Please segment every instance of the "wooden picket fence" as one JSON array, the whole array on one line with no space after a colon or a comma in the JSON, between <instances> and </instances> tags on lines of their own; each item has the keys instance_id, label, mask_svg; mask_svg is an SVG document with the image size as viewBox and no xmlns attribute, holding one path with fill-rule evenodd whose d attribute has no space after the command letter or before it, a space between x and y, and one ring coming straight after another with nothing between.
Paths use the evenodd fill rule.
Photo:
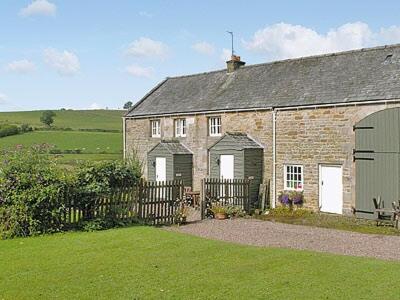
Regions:
<instances>
[{"instance_id":1,"label":"wooden picket fence","mask_svg":"<svg viewBox=\"0 0 400 300\"><path fill-rule=\"evenodd\" d=\"M61 221L68 226L72 227L83 221L88 221L99 218L111 217L115 220L127 221L132 220L151 225L172 224L175 216L183 199L183 193L184 187L182 181L149 182L143 180L131 186L125 186L112 190L109 194L99 197L89 206L78 205L73 197L70 198L66 197L65 208L61 217Z\"/></svg>"},{"instance_id":2,"label":"wooden picket fence","mask_svg":"<svg viewBox=\"0 0 400 300\"><path fill-rule=\"evenodd\" d=\"M201 214L201 218L204 219L207 214L207 210L209 209L212 202L217 202L223 205L228 205L239 206L247 212L251 211L250 210L250 180L244 179L228 179L210 178L206 178L202 180L202 185Z\"/></svg>"}]
</instances>

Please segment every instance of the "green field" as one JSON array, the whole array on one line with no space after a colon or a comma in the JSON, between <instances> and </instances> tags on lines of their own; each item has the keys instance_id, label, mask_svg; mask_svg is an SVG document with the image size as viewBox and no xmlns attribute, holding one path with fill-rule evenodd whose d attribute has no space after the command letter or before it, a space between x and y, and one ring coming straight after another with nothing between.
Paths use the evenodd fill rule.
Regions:
<instances>
[{"instance_id":1,"label":"green field","mask_svg":"<svg viewBox=\"0 0 400 300\"><path fill-rule=\"evenodd\" d=\"M56 114L54 125L56 127L78 129L89 129L122 130L122 116L125 111L117 110L53 110ZM0 112L0 124L5 123L18 125L23 124L28 124L35 127L43 127L43 125L40 121L40 117L44 111L25 111L23 112Z\"/></svg>"},{"instance_id":2,"label":"green field","mask_svg":"<svg viewBox=\"0 0 400 300\"><path fill-rule=\"evenodd\" d=\"M55 117L53 127L62 128L71 128L72 130L54 130L48 131L38 130L17 135L0 138L0 149L13 149L16 145L30 146L38 144L48 144L61 151L79 149L83 154L67 154L57 155L57 158L64 164L74 164L79 161L90 160L90 161L103 160L111 160L122 159L122 153L123 149L122 140L122 119L123 111L109 110L85 110L81 111L67 110L62 111L58 110ZM27 112L0 112L0 124L16 124L14 125L28 124L36 128L45 126L40 121L40 117L43 111L29 111ZM82 129L112 131L119 131L117 132L108 132L82 131Z\"/></svg>"},{"instance_id":3,"label":"green field","mask_svg":"<svg viewBox=\"0 0 400 300\"><path fill-rule=\"evenodd\" d=\"M16 145L21 145L28 146L46 143L52 145L57 149L63 150L72 149L80 149L84 153L122 153L122 133L98 132L64 131L35 131L22 134L0 138L0 148L4 149L8 148L12 148Z\"/></svg>"},{"instance_id":4,"label":"green field","mask_svg":"<svg viewBox=\"0 0 400 300\"><path fill-rule=\"evenodd\" d=\"M400 282L399 271L400 263L295 250L254 247L239 245L204 239L147 227L133 227L90 233L69 233L40 237L0 241L0 299L398 299Z\"/></svg>"}]
</instances>

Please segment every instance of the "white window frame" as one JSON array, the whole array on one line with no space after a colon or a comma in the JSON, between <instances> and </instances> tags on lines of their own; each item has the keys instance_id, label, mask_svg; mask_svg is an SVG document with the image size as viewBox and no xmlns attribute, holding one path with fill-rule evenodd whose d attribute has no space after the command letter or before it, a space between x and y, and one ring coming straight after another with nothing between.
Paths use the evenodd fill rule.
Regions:
<instances>
[{"instance_id":1,"label":"white window frame","mask_svg":"<svg viewBox=\"0 0 400 300\"><path fill-rule=\"evenodd\" d=\"M222 121L220 116L216 116L212 117L209 117L209 136L221 136L222 132L221 125Z\"/></svg>"},{"instance_id":2,"label":"white window frame","mask_svg":"<svg viewBox=\"0 0 400 300\"><path fill-rule=\"evenodd\" d=\"M304 167L303 165L293 164L285 164L284 167L284 189L290 191L303 191L304 189ZM289 180L288 178L289 175Z\"/></svg>"},{"instance_id":3,"label":"white window frame","mask_svg":"<svg viewBox=\"0 0 400 300\"><path fill-rule=\"evenodd\" d=\"M186 137L186 119L182 118L178 118L180 119L175 119L175 137Z\"/></svg>"},{"instance_id":4,"label":"white window frame","mask_svg":"<svg viewBox=\"0 0 400 300\"><path fill-rule=\"evenodd\" d=\"M160 138L161 136L161 120L159 119L154 119L156 120L151 120L150 123L151 133L151 137L156 138Z\"/></svg>"}]
</instances>

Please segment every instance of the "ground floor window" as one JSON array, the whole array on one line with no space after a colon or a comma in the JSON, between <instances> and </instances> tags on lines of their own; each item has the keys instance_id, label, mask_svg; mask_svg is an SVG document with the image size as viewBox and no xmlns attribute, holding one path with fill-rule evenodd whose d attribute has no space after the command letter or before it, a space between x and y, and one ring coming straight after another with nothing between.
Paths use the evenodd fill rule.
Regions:
<instances>
[{"instance_id":1,"label":"ground floor window","mask_svg":"<svg viewBox=\"0 0 400 300\"><path fill-rule=\"evenodd\" d=\"M303 189L303 166L301 165L285 165L284 168L284 186L285 190L289 190L302 191Z\"/></svg>"}]
</instances>

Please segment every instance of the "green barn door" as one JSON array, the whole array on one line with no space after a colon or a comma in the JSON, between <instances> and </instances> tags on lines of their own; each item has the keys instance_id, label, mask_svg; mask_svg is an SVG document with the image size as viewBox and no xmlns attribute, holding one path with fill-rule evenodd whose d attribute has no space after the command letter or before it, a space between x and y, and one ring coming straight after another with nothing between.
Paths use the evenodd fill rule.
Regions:
<instances>
[{"instance_id":1,"label":"green barn door","mask_svg":"<svg viewBox=\"0 0 400 300\"><path fill-rule=\"evenodd\" d=\"M372 218L374 209L373 203L372 199L380 196L385 207L390 208L392 202L399 200L399 182L400 176L399 172L400 142L400 117L400 108L384 110L371 114L357 124L354 128L355 132L356 142L354 153L354 158L356 166L356 209L358 217Z\"/></svg>"}]
</instances>

